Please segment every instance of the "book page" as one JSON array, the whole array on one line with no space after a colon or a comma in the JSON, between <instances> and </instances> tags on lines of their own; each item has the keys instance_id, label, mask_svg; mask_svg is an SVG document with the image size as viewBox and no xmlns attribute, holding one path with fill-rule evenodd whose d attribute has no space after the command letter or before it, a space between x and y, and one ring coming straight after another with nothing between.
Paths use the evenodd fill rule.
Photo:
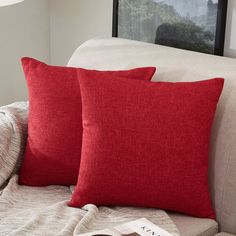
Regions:
<instances>
[{"instance_id":1,"label":"book page","mask_svg":"<svg viewBox=\"0 0 236 236\"><path fill-rule=\"evenodd\" d=\"M170 233L154 224L150 221L145 218L142 218L137 220L129 222L113 228L111 229L106 229L87 233L83 234L80 234L80 236L172 236Z\"/></svg>"},{"instance_id":2,"label":"book page","mask_svg":"<svg viewBox=\"0 0 236 236\"><path fill-rule=\"evenodd\" d=\"M129 235L133 233L136 233L136 235L147 236L172 236L170 233L154 224L150 221L145 218L142 218L135 221L132 221L114 228L124 235Z\"/></svg>"}]
</instances>

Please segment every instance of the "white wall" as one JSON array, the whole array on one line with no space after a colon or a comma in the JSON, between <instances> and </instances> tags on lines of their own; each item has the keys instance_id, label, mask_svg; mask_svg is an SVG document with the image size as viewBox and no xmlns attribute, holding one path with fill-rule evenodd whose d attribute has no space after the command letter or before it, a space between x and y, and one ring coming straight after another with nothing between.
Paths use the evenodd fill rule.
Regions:
<instances>
[{"instance_id":1,"label":"white wall","mask_svg":"<svg viewBox=\"0 0 236 236\"><path fill-rule=\"evenodd\" d=\"M59 65L66 65L70 57L76 48L85 41L92 38L97 36L101 36L110 37L112 34L112 12L113 0L50 0L50 10L51 32L51 63Z\"/></svg>"},{"instance_id":2,"label":"white wall","mask_svg":"<svg viewBox=\"0 0 236 236\"><path fill-rule=\"evenodd\" d=\"M45 61L49 61L49 15L48 0L26 0L23 2L15 5L4 7L0 7L0 105L7 104L14 101L25 100L27 99L27 91L24 77L20 62L20 58L23 56L32 56L41 59Z\"/></svg>"},{"instance_id":3,"label":"white wall","mask_svg":"<svg viewBox=\"0 0 236 236\"><path fill-rule=\"evenodd\" d=\"M229 0L228 4L227 21L226 33L225 42L225 56L236 57L236 0Z\"/></svg>"},{"instance_id":4,"label":"white wall","mask_svg":"<svg viewBox=\"0 0 236 236\"><path fill-rule=\"evenodd\" d=\"M51 22L51 62L54 64L65 65L73 52L79 45L88 39L97 36L111 36L112 32L112 12L113 0L50 0ZM236 57L236 0L229 0L226 34L225 53L226 56Z\"/></svg>"}]
</instances>

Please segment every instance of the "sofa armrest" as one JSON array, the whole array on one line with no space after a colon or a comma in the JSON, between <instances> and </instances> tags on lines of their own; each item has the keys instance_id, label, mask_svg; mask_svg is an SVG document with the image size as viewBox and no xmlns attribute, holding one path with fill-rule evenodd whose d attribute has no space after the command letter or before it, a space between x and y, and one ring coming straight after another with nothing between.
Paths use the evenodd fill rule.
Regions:
<instances>
[{"instance_id":1,"label":"sofa armrest","mask_svg":"<svg viewBox=\"0 0 236 236\"><path fill-rule=\"evenodd\" d=\"M22 160L23 155L25 147L27 136L28 112L28 102L17 102L10 105L0 107L0 189L6 181L11 177L11 175L17 172Z\"/></svg>"}]
</instances>

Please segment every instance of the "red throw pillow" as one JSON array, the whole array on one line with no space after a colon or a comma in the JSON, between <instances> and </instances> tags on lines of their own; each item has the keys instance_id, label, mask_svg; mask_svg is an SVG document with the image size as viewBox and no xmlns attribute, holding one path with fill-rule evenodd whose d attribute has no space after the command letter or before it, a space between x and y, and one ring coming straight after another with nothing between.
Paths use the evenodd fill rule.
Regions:
<instances>
[{"instance_id":1,"label":"red throw pillow","mask_svg":"<svg viewBox=\"0 0 236 236\"><path fill-rule=\"evenodd\" d=\"M82 72L85 71L91 76L107 78L111 76L120 76L129 78L150 80L155 72L155 68L142 68L126 71L101 71L87 70L65 67L50 66L36 60L29 58L22 58L22 64L26 77L29 93L29 111L28 134L28 140L25 154L25 158L20 172L19 183L32 186L59 185L69 185L76 184L80 161L82 137L81 102L81 98L79 86L77 78L77 70Z\"/></svg>"},{"instance_id":2,"label":"red throw pillow","mask_svg":"<svg viewBox=\"0 0 236 236\"><path fill-rule=\"evenodd\" d=\"M83 135L82 154L78 182L69 205L75 207L81 207L87 204L151 207L164 209L188 214L193 216L214 218L215 214L211 206L208 184L208 154L211 128L218 100L223 87L224 80L220 78L197 82L181 82L177 83L163 82L134 81L130 80L110 78L90 78L77 72L81 90L83 113Z\"/></svg>"}]
</instances>

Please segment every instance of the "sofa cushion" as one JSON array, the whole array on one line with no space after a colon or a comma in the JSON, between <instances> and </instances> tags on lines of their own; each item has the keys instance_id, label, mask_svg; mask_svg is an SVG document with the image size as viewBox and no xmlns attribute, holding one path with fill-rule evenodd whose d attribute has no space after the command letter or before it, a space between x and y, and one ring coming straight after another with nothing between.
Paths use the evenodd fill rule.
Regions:
<instances>
[{"instance_id":1,"label":"sofa cushion","mask_svg":"<svg viewBox=\"0 0 236 236\"><path fill-rule=\"evenodd\" d=\"M179 231L181 236L214 236L218 231L218 225L216 221L212 219L203 218L199 218L172 213L167 213L176 225Z\"/></svg>"},{"instance_id":2,"label":"sofa cushion","mask_svg":"<svg viewBox=\"0 0 236 236\"><path fill-rule=\"evenodd\" d=\"M226 232L221 232L215 235L218 236L236 236L235 234L225 233Z\"/></svg>"},{"instance_id":3,"label":"sofa cushion","mask_svg":"<svg viewBox=\"0 0 236 236\"><path fill-rule=\"evenodd\" d=\"M82 96L83 118L83 138L81 166L79 173L78 182L71 201L69 205L81 207L89 203L101 205L129 205L145 207L154 207L176 211L200 217L207 217L214 218L214 213L211 206L208 188L208 152L211 127L217 103L223 87L223 79L214 79L205 81L189 83L174 83L139 81L138 82L121 78L93 78L82 76L77 72Z\"/></svg>"},{"instance_id":4,"label":"sofa cushion","mask_svg":"<svg viewBox=\"0 0 236 236\"><path fill-rule=\"evenodd\" d=\"M84 70L68 67L64 67L50 66L31 58L22 58L23 67L26 77L29 93L29 111L28 134L28 138L25 156L20 172L19 183L34 186L57 185L69 185L76 184L80 162L81 145L82 141L81 99L79 86L77 78L77 70ZM134 70L124 71L87 71L90 77L94 76L103 77L118 76L136 79L150 80L155 71L155 68L139 68Z\"/></svg>"}]
</instances>

